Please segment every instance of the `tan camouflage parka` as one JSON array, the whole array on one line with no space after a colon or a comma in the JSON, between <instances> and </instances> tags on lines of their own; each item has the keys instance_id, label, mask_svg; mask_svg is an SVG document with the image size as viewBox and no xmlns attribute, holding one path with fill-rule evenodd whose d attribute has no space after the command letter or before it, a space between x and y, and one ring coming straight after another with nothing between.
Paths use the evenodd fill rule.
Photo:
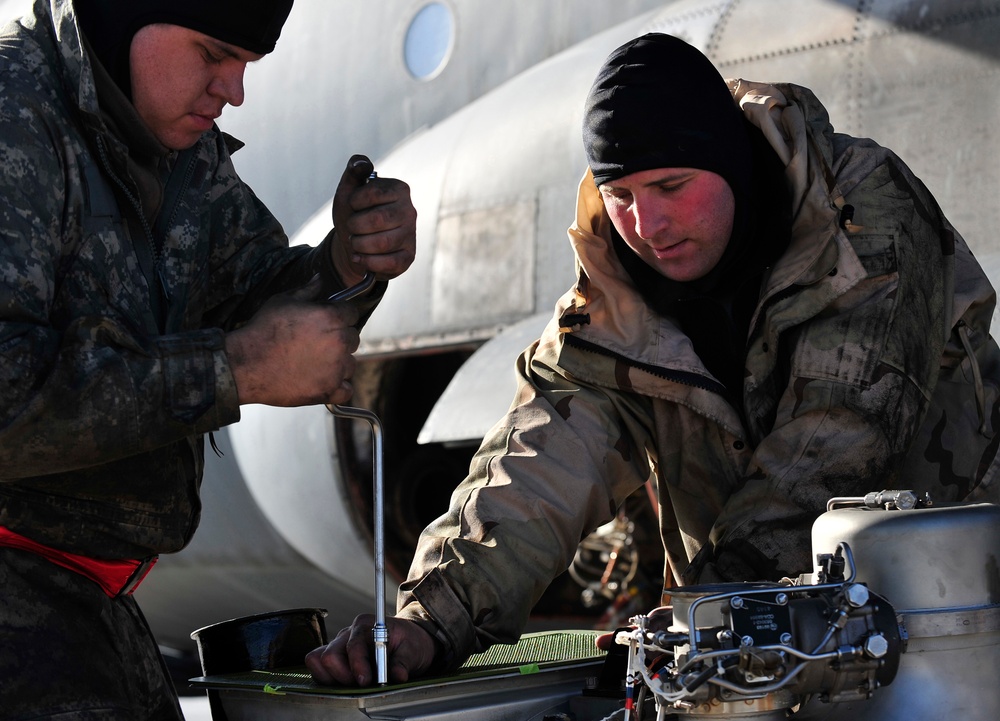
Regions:
<instances>
[{"instance_id":1,"label":"tan camouflage parka","mask_svg":"<svg viewBox=\"0 0 1000 721\"><path fill-rule=\"evenodd\" d=\"M273 292L301 286L320 271L331 289L339 288L326 246L290 248L280 224L237 176L229 153L240 144L216 130L205 134L194 148L159 249L151 252L148 234L157 216L141 218L136 208L164 189L140 187L129 174L130 149L107 124L98 103L94 72L68 0L36 0L31 15L0 29L0 524L48 545L101 558L134 558L181 549L192 536L200 514L199 488L203 465L203 434L239 420L237 392L224 349L224 331L246 319ZM150 254L167 294L160 317L154 313L149 269L143 267L143 253Z\"/></svg>"},{"instance_id":2,"label":"tan camouflage parka","mask_svg":"<svg viewBox=\"0 0 1000 721\"><path fill-rule=\"evenodd\" d=\"M810 526L830 498L900 487L931 492L935 500L997 500L1000 352L988 333L995 293L965 243L946 220L926 188L893 153L872 142L834 133L822 104L805 88L731 81L734 96L786 165L795 205L791 244L764 279L750 331L743 392L745 421L724 396L674 322L647 307L611 248L609 219L589 172L580 185L576 222L568 232L577 258L578 284L560 300L546 331L517 361L519 388L508 414L489 432L445 515L425 529L399 600L400 614L435 632L453 662L492 643L515 641L544 588L570 564L579 540L614 516L616 507L653 474L658 494L661 534L676 583L772 579L811 570Z\"/></svg>"}]
</instances>

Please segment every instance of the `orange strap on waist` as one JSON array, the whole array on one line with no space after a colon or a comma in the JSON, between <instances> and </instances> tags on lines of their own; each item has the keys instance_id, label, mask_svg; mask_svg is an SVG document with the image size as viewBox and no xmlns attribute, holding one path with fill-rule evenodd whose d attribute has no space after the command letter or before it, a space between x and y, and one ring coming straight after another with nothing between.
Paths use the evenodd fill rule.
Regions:
<instances>
[{"instance_id":1,"label":"orange strap on waist","mask_svg":"<svg viewBox=\"0 0 1000 721\"><path fill-rule=\"evenodd\" d=\"M142 560L103 560L64 551L47 546L0 526L0 547L5 547L32 552L55 564L77 573L97 583L109 598L132 594L155 564L159 556L154 555Z\"/></svg>"}]
</instances>

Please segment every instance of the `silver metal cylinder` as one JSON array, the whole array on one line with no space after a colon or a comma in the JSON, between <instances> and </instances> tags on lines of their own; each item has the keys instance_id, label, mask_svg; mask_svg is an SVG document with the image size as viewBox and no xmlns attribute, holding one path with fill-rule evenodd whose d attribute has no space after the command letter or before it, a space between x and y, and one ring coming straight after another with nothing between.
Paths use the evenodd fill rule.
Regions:
<instances>
[{"instance_id":1,"label":"silver metal cylinder","mask_svg":"<svg viewBox=\"0 0 1000 721\"><path fill-rule=\"evenodd\" d=\"M904 721L951 718L967 721L994 721L1000 717L1000 690L995 677L1000 658L1000 506L989 504L955 504L903 511L866 508L839 508L822 515L812 527L813 554L831 553L842 540L852 547L858 580L891 602L909 639L894 682L863 703L812 704L802 718L843 719L853 721Z\"/></svg>"}]
</instances>

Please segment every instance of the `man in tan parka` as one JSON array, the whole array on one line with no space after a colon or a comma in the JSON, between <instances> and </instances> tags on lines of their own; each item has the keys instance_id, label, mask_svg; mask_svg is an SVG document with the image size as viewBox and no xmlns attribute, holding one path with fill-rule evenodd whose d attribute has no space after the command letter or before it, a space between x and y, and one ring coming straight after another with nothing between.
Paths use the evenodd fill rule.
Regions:
<instances>
[{"instance_id":1,"label":"man in tan parka","mask_svg":"<svg viewBox=\"0 0 1000 721\"><path fill-rule=\"evenodd\" d=\"M723 80L702 53L670 35L647 35L623 45L606 60L588 97L583 136L590 168L580 187L576 223L568 230L577 258L578 284L561 299L543 336L518 359L519 389L508 414L488 433L447 513L424 530L390 630L390 678L397 680L453 664L492 644L515 642L540 594L570 563L579 540L614 516L617 507L652 474L656 480L663 544L675 583L777 579L811 570L809 530L829 498L899 487L929 492L935 500L996 500L999 352L989 333L995 293L962 238L950 226L927 189L892 152L870 141L836 134L818 100L806 88ZM370 683L370 619L363 618L306 659L317 681Z\"/></svg>"}]
</instances>

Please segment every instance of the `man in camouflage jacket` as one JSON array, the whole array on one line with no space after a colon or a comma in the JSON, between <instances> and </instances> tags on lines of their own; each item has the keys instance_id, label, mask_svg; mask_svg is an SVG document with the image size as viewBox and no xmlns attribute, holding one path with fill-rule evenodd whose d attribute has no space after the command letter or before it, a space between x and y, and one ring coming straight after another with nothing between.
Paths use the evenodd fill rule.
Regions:
<instances>
[{"instance_id":1,"label":"man in camouflage jacket","mask_svg":"<svg viewBox=\"0 0 1000 721\"><path fill-rule=\"evenodd\" d=\"M580 185L576 221L568 232L578 261L578 283L560 301L543 336L518 359L519 388L509 412L487 435L447 513L423 531L390 634L396 678L455 662L494 643L515 642L541 592L571 563L579 540L614 517L617 507L652 475L655 479L663 544L674 583L778 579L812 570L809 529L830 498L900 487L930 492L935 500L998 501L997 445L1000 351L988 334L995 293L970 252L919 180L887 148L833 132L823 105L805 88L722 80L701 54L670 36L652 35L630 42L609 57L588 100L585 135L591 170ZM679 212L662 223L681 222L679 195L706 170L729 183L736 198L735 223L752 228L745 254L721 257L732 285L684 296L695 280L664 284L636 265L634 252L617 241L657 237L639 232L650 220L648 198ZM362 618L306 661L321 682L366 683L371 679L364 628L370 619ZM686 256L670 239L645 264L664 274ZM760 144L748 179L731 160L743 153L741 122ZM727 361L727 321L739 329L738 364ZM707 328L712 302L728 311ZM768 175L767 156L776 159L777 175ZM675 293L666 302L648 289Z\"/></svg>"},{"instance_id":2,"label":"man in camouflage jacket","mask_svg":"<svg viewBox=\"0 0 1000 721\"><path fill-rule=\"evenodd\" d=\"M385 281L406 269L413 257L416 218L405 183L388 178L367 182L372 164L361 155L352 159L333 201L337 228L317 247L290 247L281 226L236 174L230 154L242 145L213 124L224 105L242 103L244 67L272 50L292 0L145 0L123 4L104 0L36 0L31 14L0 30L0 533L0 718L40 718L48 713L100 718L180 718L180 710L126 578L107 580L105 573L185 547L199 523L204 434L239 420L241 403L299 404L348 401L359 320L376 305ZM370 270L381 279L371 294L355 305L311 302L357 281ZM156 114L180 106L180 119Z\"/></svg>"}]
</instances>

